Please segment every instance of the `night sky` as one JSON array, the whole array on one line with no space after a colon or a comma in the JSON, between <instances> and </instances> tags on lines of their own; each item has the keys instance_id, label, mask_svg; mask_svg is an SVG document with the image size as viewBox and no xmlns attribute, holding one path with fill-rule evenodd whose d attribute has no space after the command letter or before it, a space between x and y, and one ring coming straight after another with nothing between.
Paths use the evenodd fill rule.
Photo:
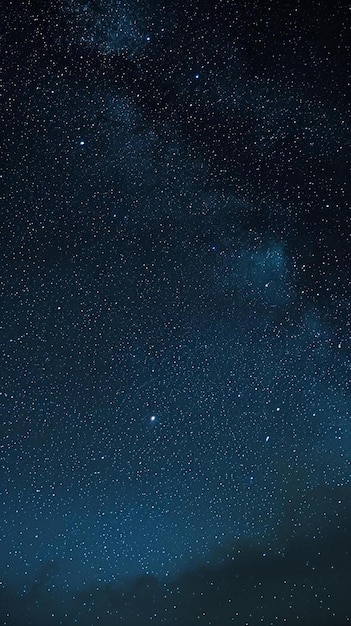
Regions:
<instances>
[{"instance_id":1,"label":"night sky","mask_svg":"<svg viewBox=\"0 0 351 626\"><path fill-rule=\"evenodd\" d=\"M2 150L0 369L0 626L194 626L343 626L351 621L351 582L350 217L349 36L349 10L343 1L163 0L10 0L1 10L4 101L1 126Z\"/></svg>"}]
</instances>

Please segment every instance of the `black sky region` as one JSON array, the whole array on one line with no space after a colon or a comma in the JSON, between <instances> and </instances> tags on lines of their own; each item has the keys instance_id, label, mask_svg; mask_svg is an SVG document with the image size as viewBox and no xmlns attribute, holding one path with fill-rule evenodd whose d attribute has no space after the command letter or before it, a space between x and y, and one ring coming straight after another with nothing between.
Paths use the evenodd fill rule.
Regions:
<instances>
[{"instance_id":1,"label":"black sky region","mask_svg":"<svg viewBox=\"0 0 351 626\"><path fill-rule=\"evenodd\" d=\"M349 11L346 3L321 1L190 0L164 3L160 0L66 0L47 2L10 0L1 7L3 76L2 145L0 372L0 623L5 626L146 626L232 626L344 626L351 621L350 584L351 580L350 267Z\"/></svg>"}]
</instances>

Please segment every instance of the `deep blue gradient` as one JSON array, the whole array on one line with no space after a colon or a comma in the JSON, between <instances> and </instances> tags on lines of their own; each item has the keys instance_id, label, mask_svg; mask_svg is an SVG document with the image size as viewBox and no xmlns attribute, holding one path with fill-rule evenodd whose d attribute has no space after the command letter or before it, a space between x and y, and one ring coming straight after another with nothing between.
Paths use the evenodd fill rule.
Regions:
<instances>
[{"instance_id":1,"label":"deep blue gradient","mask_svg":"<svg viewBox=\"0 0 351 626\"><path fill-rule=\"evenodd\" d=\"M338 2L330 13L322 2L255 5L247 2L176 3L63 0L57 3L12 3L2 20L5 25L4 201L2 213L1 266L1 412L0 621L3 626L152 624L257 626L261 624L342 625L351 619L346 580L350 580L350 275L348 201L350 143L346 88L346 13Z\"/></svg>"}]
</instances>

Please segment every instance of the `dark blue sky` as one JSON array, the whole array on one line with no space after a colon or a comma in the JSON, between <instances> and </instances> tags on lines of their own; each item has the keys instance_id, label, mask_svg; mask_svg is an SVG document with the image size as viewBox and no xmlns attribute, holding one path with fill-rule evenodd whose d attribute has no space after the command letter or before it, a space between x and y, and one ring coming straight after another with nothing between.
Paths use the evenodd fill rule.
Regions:
<instances>
[{"instance_id":1,"label":"dark blue sky","mask_svg":"<svg viewBox=\"0 0 351 626\"><path fill-rule=\"evenodd\" d=\"M350 139L347 111L347 14L340 2L330 11L323 2L299 3L207 2L172 3L63 0L57 3L15 2L2 11L5 63L4 160L1 261L1 424L0 615L3 626L147 624L303 624L345 625L351 617L345 582L350 575L350 276L348 202Z\"/></svg>"}]
</instances>

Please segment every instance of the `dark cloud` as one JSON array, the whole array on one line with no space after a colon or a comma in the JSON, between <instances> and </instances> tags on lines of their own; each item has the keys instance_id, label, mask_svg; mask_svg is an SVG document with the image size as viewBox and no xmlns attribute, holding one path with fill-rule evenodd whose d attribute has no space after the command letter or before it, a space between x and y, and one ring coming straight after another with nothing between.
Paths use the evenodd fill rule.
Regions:
<instances>
[{"instance_id":1,"label":"dark cloud","mask_svg":"<svg viewBox=\"0 0 351 626\"><path fill-rule=\"evenodd\" d=\"M239 625L282 622L294 625L322 624L340 626L347 622L350 608L349 593L351 542L350 514L351 510L350 490L346 488L333 489L321 488L302 494L297 483L291 490L279 539L271 542L256 540L239 540L208 556L206 564L195 566L174 579L159 579L151 574L141 576L116 584L101 585L89 584L82 590L64 593L52 583L52 575L65 565L58 562L44 565L36 577L36 583L20 594L7 586L1 591L2 622L8 626L75 623L83 626L98 623L107 626L122 622L129 626L139 625L151 620L155 624L178 624L188 626L200 620L204 624L230 624L234 621ZM306 526L306 511L313 522Z\"/></svg>"}]
</instances>

